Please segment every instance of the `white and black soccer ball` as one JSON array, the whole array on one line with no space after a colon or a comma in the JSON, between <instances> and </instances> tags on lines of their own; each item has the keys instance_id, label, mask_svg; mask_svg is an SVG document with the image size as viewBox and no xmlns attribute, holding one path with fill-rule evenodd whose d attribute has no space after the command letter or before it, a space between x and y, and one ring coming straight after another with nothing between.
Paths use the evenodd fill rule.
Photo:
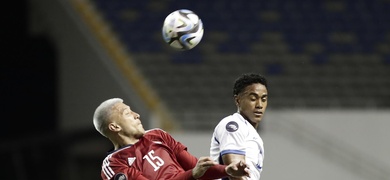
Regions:
<instances>
[{"instance_id":1,"label":"white and black soccer ball","mask_svg":"<svg viewBox=\"0 0 390 180\"><path fill-rule=\"evenodd\" d=\"M164 41L172 47L176 49L188 50L194 48L201 40L203 36L204 29L203 28L203 24L200 18L193 11L185 9L181 9L173 12L166 17L162 29L162 33Z\"/></svg>"}]
</instances>

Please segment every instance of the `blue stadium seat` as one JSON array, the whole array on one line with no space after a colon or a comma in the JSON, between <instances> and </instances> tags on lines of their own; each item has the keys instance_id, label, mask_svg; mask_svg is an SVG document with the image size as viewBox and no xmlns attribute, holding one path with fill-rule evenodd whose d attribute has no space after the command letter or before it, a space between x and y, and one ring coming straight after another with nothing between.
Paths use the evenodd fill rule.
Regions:
<instances>
[{"instance_id":1,"label":"blue stadium seat","mask_svg":"<svg viewBox=\"0 0 390 180\"><path fill-rule=\"evenodd\" d=\"M378 49L379 44L390 44L390 1L356 0L330 1L294 0L287 1L281 0L263 1L255 0L239 1L233 0L191 1L175 0L159 2L165 4L159 9L151 9L153 1L138 1L118 0L114 1L100 0L92 0L116 32L136 61L143 61L147 58L154 59L156 55L165 54L159 62L163 68L150 68L147 63L139 63L141 68L147 69L151 79L157 74L162 74L158 78L153 80L154 84L163 84L166 92L188 98L188 94L171 87L178 87L173 83L181 83L186 80L207 84L198 96L205 96L225 85L221 78L208 78L218 73L218 77L231 77L246 71L260 70L272 80L285 83L274 84L273 90L277 92L273 106L282 108L287 106L304 107L329 107L333 105L355 107L356 97L349 92L359 91L354 83L352 86L349 82L356 78L360 78L362 86L368 83L370 90L359 92L371 102L376 102L381 106L390 107L390 102L383 102L383 95L374 96L370 94L377 91L390 91L390 87L383 83L368 82L372 79L390 77L390 56L388 51ZM183 52L171 52L160 37L162 22L167 14L175 10L184 8L190 9L197 13L203 21L205 29L205 34L200 44L191 51ZM182 108L180 97L171 97L173 107L178 109ZM137 13L130 21L123 14L130 10ZM295 89L297 100L290 97L290 89ZM339 89L330 89L342 85L342 93L330 93ZM281 34L280 38L267 37L269 33ZM210 100L218 108L224 109L218 101ZM188 67L187 71L176 70L177 66ZM321 46L320 50L312 49L311 44ZM222 37L209 37L210 34L218 34L219 31ZM197 103L199 97L193 97L190 103ZM369 58L377 55L381 61ZM199 102L199 106L213 107ZM294 88L285 88L286 83ZM174 73L175 81L170 81ZM336 35L342 36L346 35L351 37L340 37ZM316 98L318 95L326 98ZM291 80L295 83L288 84ZM170 97L165 97L168 102ZM168 68L171 72L167 73Z\"/></svg>"}]
</instances>

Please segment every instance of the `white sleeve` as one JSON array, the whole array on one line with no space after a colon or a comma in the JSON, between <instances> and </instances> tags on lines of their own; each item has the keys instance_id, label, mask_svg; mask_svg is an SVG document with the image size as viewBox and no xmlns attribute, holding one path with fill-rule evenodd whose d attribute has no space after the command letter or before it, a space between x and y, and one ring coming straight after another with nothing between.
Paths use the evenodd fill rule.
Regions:
<instances>
[{"instance_id":1,"label":"white sleeve","mask_svg":"<svg viewBox=\"0 0 390 180\"><path fill-rule=\"evenodd\" d=\"M216 139L220 144L220 155L229 154L238 154L245 155L245 139L246 135L248 132L245 128L244 124L240 123L240 121L236 121L233 119L229 119L231 120L224 121L217 127L215 132Z\"/></svg>"}]
</instances>

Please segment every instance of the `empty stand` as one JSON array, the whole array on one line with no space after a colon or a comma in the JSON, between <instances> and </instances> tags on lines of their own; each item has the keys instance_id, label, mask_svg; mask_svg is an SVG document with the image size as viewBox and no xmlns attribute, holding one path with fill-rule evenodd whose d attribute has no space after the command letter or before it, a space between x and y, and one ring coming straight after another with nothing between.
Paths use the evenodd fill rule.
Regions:
<instances>
[{"instance_id":1,"label":"empty stand","mask_svg":"<svg viewBox=\"0 0 390 180\"><path fill-rule=\"evenodd\" d=\"M156 3L152 1L134 1L118 0L114 1L94 0L97 7L126 46L134 60L161 97L180 118L186 119L186 115L205 111L220 112L230 112L235 108L232 99L231 91L234 79L244 72L258 72L267 76L270 82L270 91L269 108L390 108L390 1L360 0L328 1L315 2L308 0L284 1L280 0L266 1L253 0L243 1L226 0L204 1L185 1L173 0ZM161 26L166 15L175 10L184 8L190 9L199 15L204 24L205 34L199 45L190 51L176 51L164 44L161 35Z\"/></svg>"}]
</instances>

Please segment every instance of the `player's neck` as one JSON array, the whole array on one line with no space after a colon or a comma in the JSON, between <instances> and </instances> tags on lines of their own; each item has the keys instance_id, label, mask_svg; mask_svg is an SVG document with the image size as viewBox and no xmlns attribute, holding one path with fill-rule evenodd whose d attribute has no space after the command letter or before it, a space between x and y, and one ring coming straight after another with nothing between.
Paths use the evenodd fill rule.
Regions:
<instances>
[{"instance_id":1,"label":"player's neck","mask_svg":"<svg viewBox=\"0 0 390 180\"><path fill-rule=\"evenodd\" d=\"M251 120L246 120L256 129L257 129L259 125L259 123L255 123L250 121Z\"/></svg>"},{"instance_id":2,"label":"player's neck","mask_svg":"<svg viewBox=\"0 0 390 180\"><path fill-rule=\"evenodd\" d=\"M252 121L239 111L236 113L238 113L247 121L256 129L258 128L259 124L260 123L256 123Z\"/></svg>"},{"instance_id":3,"label":"player's neck","mask_svg":"<svg viewBox=\"0 0 390 180\"><path fill-rule=\"evenodd\" d=\"M134 144L138 142L139 140L139 139L132 137L119 137L119 138L113 141L112 140L114 147L115 151L116 150L121 148L122 147Z\"/></svg>"}]
</instances>

